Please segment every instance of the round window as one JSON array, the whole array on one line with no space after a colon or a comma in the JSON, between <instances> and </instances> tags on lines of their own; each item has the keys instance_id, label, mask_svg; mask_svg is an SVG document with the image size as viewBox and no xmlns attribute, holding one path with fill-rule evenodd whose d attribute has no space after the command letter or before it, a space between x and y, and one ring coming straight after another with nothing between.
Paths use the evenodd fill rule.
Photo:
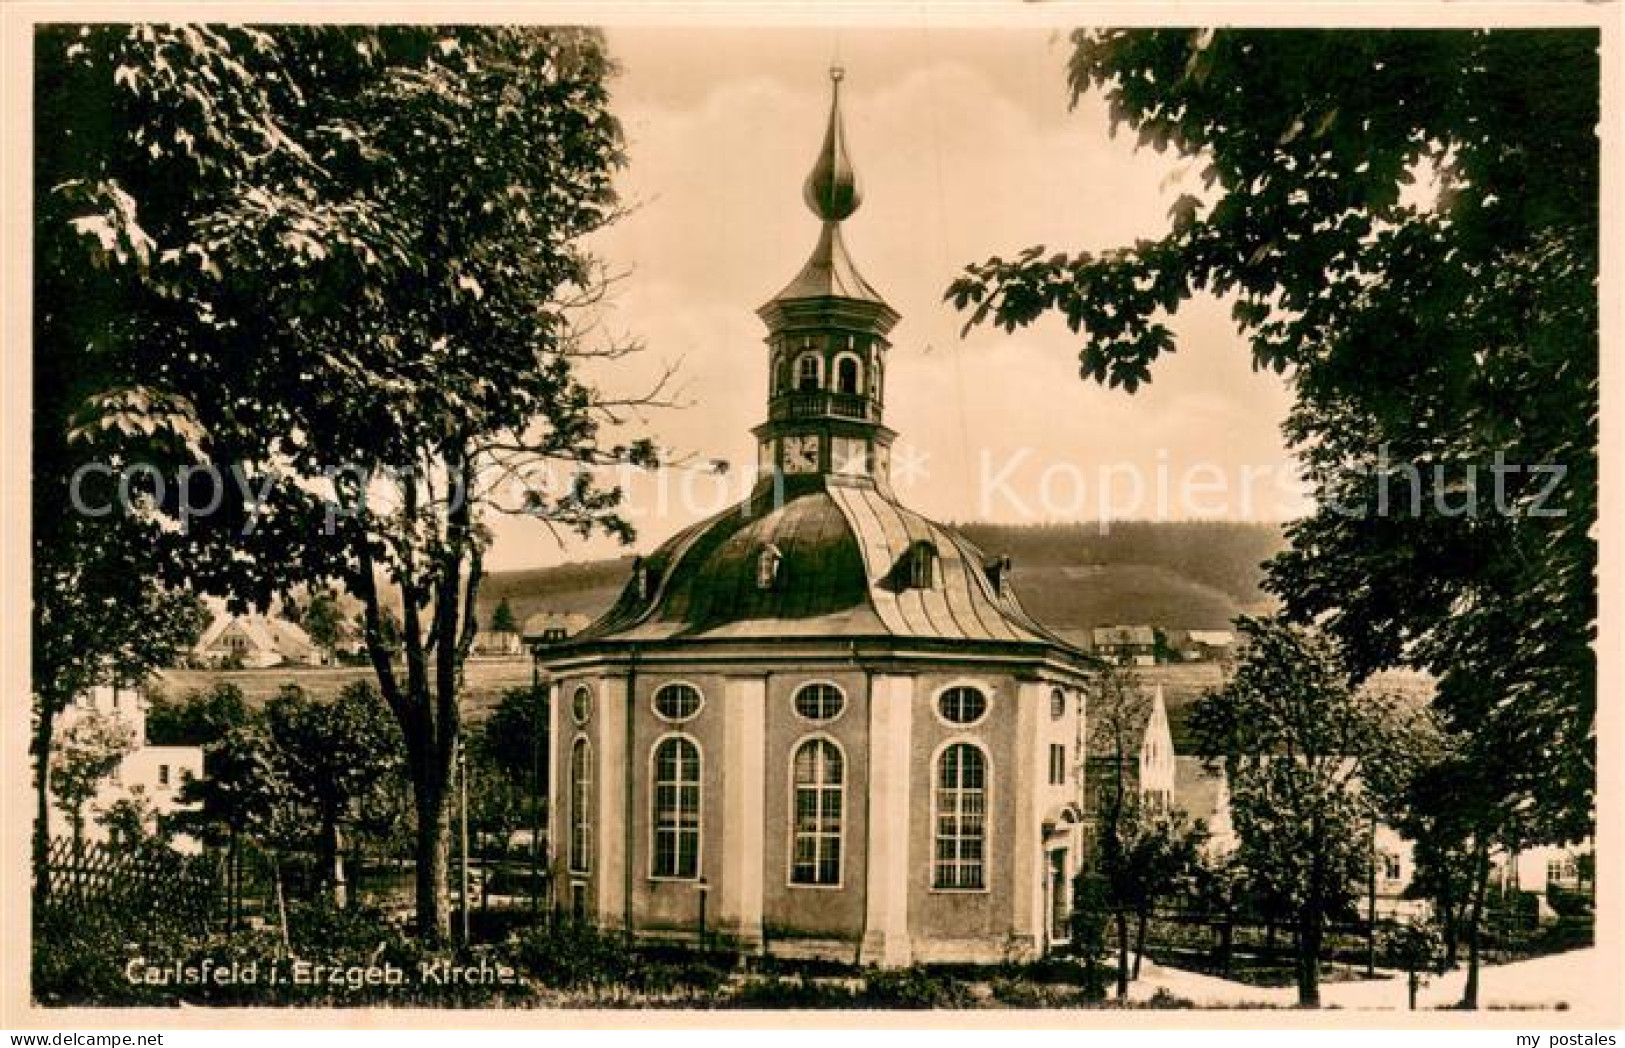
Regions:
<instances>
[{"instance_id":1,"label":"round window","mask_svg":"<svg viewBox=\"0 0 1625 1048\"><path fill-rule=\"evenodd\" d=\"M798 715L810 721L828 721L840 716L844 709L845 701L843 693L833 684L820 682L805 685L796 692L794 699L794 708Z\"/></svg>"},{"instance_id":2,"label":"round window","mask_svg":"<svg viewBox=\"0 0 1625 1048\"><path fill-rule=\"evenodd\" d=\"M971 724L981 720L987 709L987 699L983 692L972 686L956 686L945 690L938 698L938 709L943 719L955 724Z\"/></svg>"},{"instance_id":3,"label":"round window","mask_svg":"<svg viewBox=\"0 0 1625 1048\"><path fill-rule=\"evenodd\" d=\"M654 695L653 706L657 715L668 721L677 722L686 721L698 713L703 703L703 698L697 689L687 684L675 683L662 686Z\"/></svg>"},{"instance_id":4,"label":"round window","mask_svg":"<svg viewBox=\"0 0 1625 1048\"><path fill-rule=\"evenodd\" d=\"M589 688L583 685L576 688L572 697L571 712L574 722L578 725L585 725L590 718L592 711L592 694Z\"/></svg>"},{"instance_id":5,"label":"round window","mask_svg":"<svg viewBox=\"0 0 1625 1048\"><path fill-rule=\"evenodd\" d=\"M1058 720L1065 716L1066 708L1066 695L1062 689L1057 688L1052 690L1050 698L1050 712L1052 719Z\"/></svg>"}]
</instances>

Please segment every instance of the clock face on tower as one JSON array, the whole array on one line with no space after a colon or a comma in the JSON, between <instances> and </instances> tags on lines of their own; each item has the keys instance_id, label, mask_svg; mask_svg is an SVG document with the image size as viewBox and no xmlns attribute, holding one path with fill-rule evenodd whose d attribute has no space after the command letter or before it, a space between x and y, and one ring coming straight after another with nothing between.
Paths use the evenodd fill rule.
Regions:
<instances>
[{"instance_id":1,"label":"clock face on tower","mask_svg":"<svg viewBox=\"0 0 1625 1048\"><path fill-rule=\"evenodd\" d=\"M816 434L785 436L783 443L783 468L786 473L815 473L819 467L819 438Z\"/></svg>"}]
</instances>

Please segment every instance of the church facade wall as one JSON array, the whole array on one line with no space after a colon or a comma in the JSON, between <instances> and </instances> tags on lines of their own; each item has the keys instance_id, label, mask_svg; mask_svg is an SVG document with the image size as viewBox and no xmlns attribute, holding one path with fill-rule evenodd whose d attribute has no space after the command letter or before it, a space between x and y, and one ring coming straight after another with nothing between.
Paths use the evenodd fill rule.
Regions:
<instances>
[{"instance_id":1,"label":"church facade wall","mask_svg":"<svg viewBox=\"0 0 1625 1048\"><path fill-rule=\"evenodd\" d=\"M1051 747L1077 738L1077 704L1068 697L1062 717L1051 716L1053 683L1005 667L956 662L882 671L810 659L777 666L656 667L561 674L551 690L554 755L551 803L557 897L562 910L580 912L608 930L631 925L647 937L692 939L704 932L752 950L882 964L945 961L998 961L1040 953L1048 946L1049 862L1043 821L1075 791L1075 783L1052 781ZM811 741L828 746L840 759L839 874L834 883L800 883L794 874L796 753ZM952 747L969 745L979 754L984 847L979 884L942 884L937 857L944 754ZM656 870L655 796L658 747L677 737L699 755L697 853L690 868ZM972 687L986 698L986 711L969 723L955 723L942 714L944 691ZM692 688L700 697L699 709L676 724L655 711L656 696L670 684ZM841 695L838 715L808 718L796 709L797 692L814 683ZM571 853L577 831L575 805L582 800L591 832L585 863ZM590 781L581 795L576 746L589 747ZM587 717L578 720L580 690L589 695Z\"/></svg>"}]
</instances>

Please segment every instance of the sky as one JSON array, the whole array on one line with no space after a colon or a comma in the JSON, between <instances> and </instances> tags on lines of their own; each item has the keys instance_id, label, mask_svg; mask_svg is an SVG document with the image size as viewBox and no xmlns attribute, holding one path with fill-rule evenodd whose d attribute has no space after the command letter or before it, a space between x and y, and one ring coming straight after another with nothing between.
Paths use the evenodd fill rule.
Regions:
<instances>
[{"instance_id":1,"label":"sky","mask_svg":"<svg viewBox=\"0 0 1625 1048\"><path fill-rule=\"evenodd\" d=\"M910 506L938 520L1289 519L1304 507L1279 430L1291 398L1281 377L1256 371L1222 301L1194 299L1171 320L1180 351L1158 363L1150 386L1130 395L1078 377L1080 339L1055 318L1011 334L989 326L961 335L963 317L942 296L964 265L1041 244L1049 250L1103 250L1163 234L1173 199L1199 188L1196 163L1136 146L1126 129L1113 138L1102 98L1087 94L1072 108L1066 83L1067 35L1051 30L611 28L608 41L622 69L612 84L613 107L625 127L629 160L617 186L631 213L597 236L592 246L621 278L600 319L607 331L642 342L644 352L593 368L592 378L609 397L636 393L668 365L678 366L677 407L649 411L621 431L651 436L684 461L727 460L735 467L726 478L689 466L631 478L626 509L640 536L631 552L648 552L675 530L742 497L756 460L749 428L765 418L767 349L755 310L793 277L814 245L819 223L801 201L801 186L822 140L829 104L829 67L840 63L846 135L865 200L842 230L857 268L900 314L887 367L886 423L900 433L893 456L896 493ZM534 520L498 520L487 566L501 571L626 552L609 538L558 540Z\"/></svg>"}]
</instances>

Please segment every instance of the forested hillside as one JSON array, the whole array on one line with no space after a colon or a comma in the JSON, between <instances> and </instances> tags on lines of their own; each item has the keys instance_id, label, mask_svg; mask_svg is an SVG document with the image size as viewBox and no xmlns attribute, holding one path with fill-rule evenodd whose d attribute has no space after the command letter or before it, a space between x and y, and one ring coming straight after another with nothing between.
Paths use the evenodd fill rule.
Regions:
<instances>
[{"instance_id":1,"label":"forested hillside","mask_svg":"<svg viewBox=\"0 0 1625 1048\"><path fill-rule=\"evenodd\" d=\"M1080 628L1121 623L1204 629L1224 628L1236 614L1265 608L1269 598L1259 590L1260 565L1283 546L1279 528L1273 525L1223 522L1131 522L1115 524L1104 533L1094 524L1037 525L961 524L956 527L988 555L1007 554L1014 560L1016 591L1029 611L1056 628ZM630 572L632 557L491 574L482 587L481 621L486 623L497 604L506 597L521 620L544 610L595 615L610 605Z\"/></svg>"}]
</instances>

